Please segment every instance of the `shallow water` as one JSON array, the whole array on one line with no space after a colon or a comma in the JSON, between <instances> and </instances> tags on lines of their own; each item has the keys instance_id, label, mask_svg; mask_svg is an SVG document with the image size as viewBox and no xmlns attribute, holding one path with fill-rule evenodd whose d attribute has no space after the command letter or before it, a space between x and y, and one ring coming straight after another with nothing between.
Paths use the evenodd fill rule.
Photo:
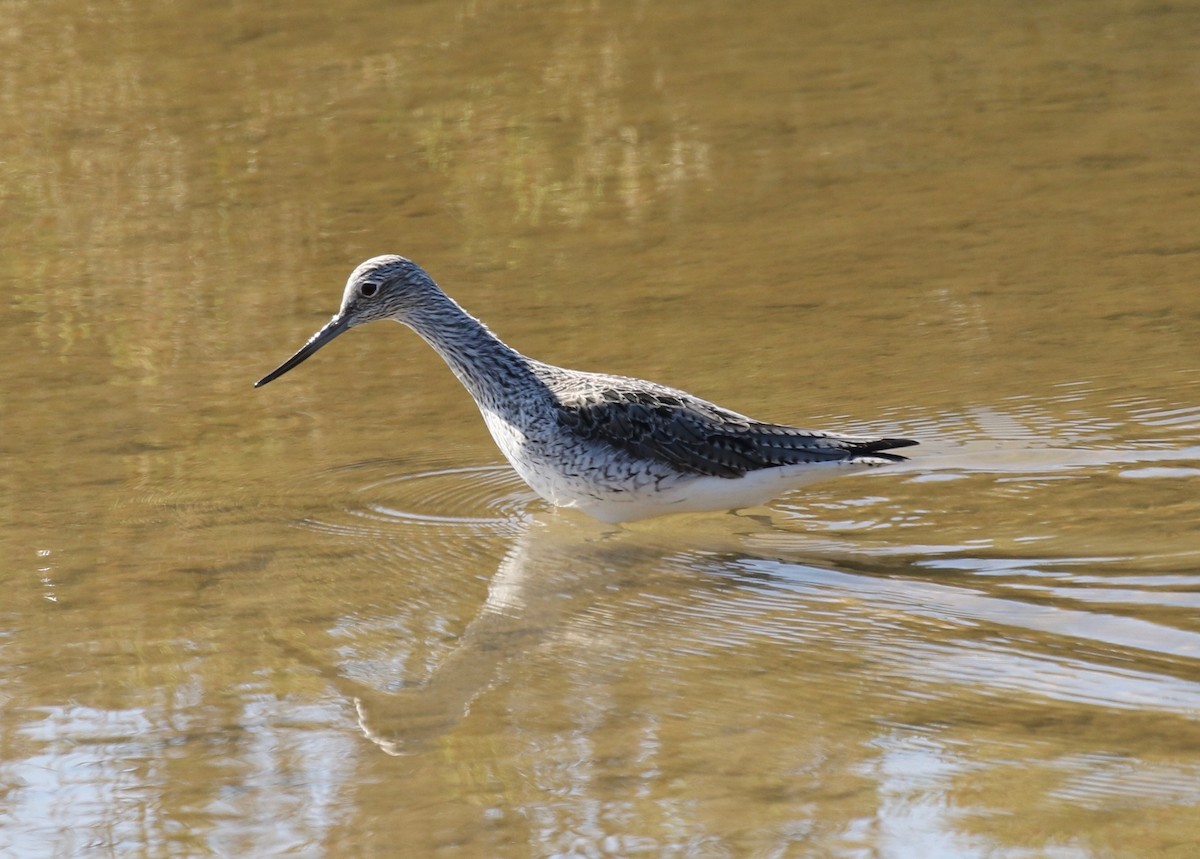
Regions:
<instances>
[{"instance_id":1,"label":"shallow water","mask_svg":"<svg viewBox=\"0 0 1200 859\"><path fill-rule=\"evenodd\" d=\"M817 4L459 3L254 6L9 2L0 39L0 125L4 130L0 325L0 575L0 855L1160 857L1193 855L1200 840L1200 207L1200 72L1195 9L1157 4ZM808 489L738 514L673 517L614 528L545 508L501 461L470 401L430 350L398 325L359 330L262 391L249 387L328 319L356 262L391 250L412 256L511 344L546 361L655 378L756 416L817 427L919 437L909 463Z\"/></svg>"}]
</instances>

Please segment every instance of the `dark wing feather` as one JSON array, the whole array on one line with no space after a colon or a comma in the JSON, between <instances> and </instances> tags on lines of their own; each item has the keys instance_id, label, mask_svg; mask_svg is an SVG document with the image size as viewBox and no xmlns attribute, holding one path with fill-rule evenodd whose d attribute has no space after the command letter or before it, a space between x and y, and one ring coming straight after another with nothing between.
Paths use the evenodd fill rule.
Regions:
<instances>
[{"instance_id":1,"label":"dark wing feather","mask_svg":"<svg viewBox=\"0 0 1200 859\"><path fill-rule=\"evenodd\" d=\"M673 389L648 388L643 383L628 388L613 386L559 393L558 421L581 438L603 442L637 457L659 461L681 471L692 474L735 478L755 470L791 464L851 460L864 455L878 460L901 461L903 457L881 451L916 444L914 440L859 438L759 422Z\"/></svg>"}]
</instances>

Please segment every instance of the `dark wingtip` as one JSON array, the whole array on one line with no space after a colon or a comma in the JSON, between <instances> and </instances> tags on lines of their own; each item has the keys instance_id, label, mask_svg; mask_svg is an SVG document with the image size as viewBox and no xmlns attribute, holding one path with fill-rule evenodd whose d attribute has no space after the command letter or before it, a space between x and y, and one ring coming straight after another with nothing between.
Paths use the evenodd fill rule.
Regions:
<instances>
[{"instance_id":1,"label":"dark wingtip","mask_svg":"<svg viewBox=\"0 0 1200 859\"><path fill-rule=\"evenodd\" d=\"M892 449L918 445L918 440L898 438L884 438L867 442L863 444L858 448L859 452L868 453L873 453Z\"/></svg>"},{"instance_id":2,"label":"dark wingtip","mask_svg":"<svg viewBox=\"0 0 1200 859\"><path fill-rule=\"evenodd\" d=\"M857 446L854 451L854 455L872 455L878 458L894 462L902 462L908 460L904 456L882 452L892 449L913 446L919 444L918 440L898 438L886 438L869 441Z\"/></svg>"}]
</instances>

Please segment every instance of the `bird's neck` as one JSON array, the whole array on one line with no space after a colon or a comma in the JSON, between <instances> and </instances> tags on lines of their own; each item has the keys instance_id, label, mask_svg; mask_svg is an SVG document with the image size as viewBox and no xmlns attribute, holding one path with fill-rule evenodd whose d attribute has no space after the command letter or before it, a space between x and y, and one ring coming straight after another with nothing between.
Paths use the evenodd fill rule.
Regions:
<instances>
[{"instance_id":1,"label":"bird's neck","mask_svg":"<svg viewBox=\"0 0 1200 859\"><path fill-rule=\"evenodd\" d=\"M409 315L405 322L440 355L481 408L503 414L518 409L522 402L551 396L544 383L533 371L530 360L502 342L481 322L443 293L434 301Z\"/></svg>"}]
</instances>

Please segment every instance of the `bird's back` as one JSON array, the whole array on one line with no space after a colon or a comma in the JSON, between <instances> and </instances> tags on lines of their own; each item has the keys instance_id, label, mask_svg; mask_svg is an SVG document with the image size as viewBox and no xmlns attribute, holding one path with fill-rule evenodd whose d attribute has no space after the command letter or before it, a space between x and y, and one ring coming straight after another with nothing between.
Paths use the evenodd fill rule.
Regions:
<instances>
[{"instance_id":1,"label":"bird's back","mask_svg":"<svg viewBox=\"0 0 1200 859\"><path fill-rule=\"evenodd\" d=\"M866 465L900 462L905 458L885 451L918 443L911 439L858 437L758 421L676 389L641 380L618 376L561 371L546 381L556 400L557 419L562 428L584 439L608 445L643 461L662 464L683 474L736 479L754 471L792 465L853 461Z\"/></svg>"}]
</instances>

